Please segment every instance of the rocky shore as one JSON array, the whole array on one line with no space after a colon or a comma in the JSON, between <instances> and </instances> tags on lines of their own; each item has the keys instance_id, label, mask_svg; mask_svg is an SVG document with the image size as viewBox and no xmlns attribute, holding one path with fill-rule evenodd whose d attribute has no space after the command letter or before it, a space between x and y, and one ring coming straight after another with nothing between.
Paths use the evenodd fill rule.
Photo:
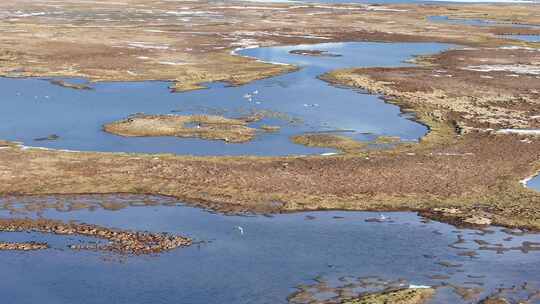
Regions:
<instances>
[{"instance_id":1,"label":"rocky shore","mask_svg":"<svg viewBox=\"0 0 540 304\"><path fill-rule=\"evenodd\" d=\"M0 242L0 251L29 251L47 249L49 248L48 244L44 243L28 242Z\"/></svg>"},{"instance_id":2,"label":"rocky shore","mask_svg":"<svg viewBox=\"0 0 540 304\"><path fill-rule=\"evenodd\" d=\"M68 246L72 249L77 250L91 250L108 251L120 254L131 254L136 255L160 253L191 245L191 240L188 238L161 233L135 232L116 229L112 229L96 225L73 223L64 223L60 221L44 219L34 219L26 218L22 219L12 218L7 219L0 219L0 231L7 232L35 232L62 235L76 235L95 238L107 241L106 243L78 244ZM47 244L43 243L19 243L8 245L1 246L12 250L30 250L43 249L47 248Z\"/></svg>"}]
</instances>

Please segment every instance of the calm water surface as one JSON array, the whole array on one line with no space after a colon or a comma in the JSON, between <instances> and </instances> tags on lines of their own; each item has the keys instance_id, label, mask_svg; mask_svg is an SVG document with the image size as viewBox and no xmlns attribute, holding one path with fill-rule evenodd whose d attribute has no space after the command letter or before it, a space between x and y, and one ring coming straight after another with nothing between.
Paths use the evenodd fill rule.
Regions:
<instances>
[{"instance_id":1,"label":"calm water surface","mask_svg":"<svg viewBox=\"0 0 540 304\"><path fill-rule=\"evenodd\" d=\"M80 303L287 303L287 298L299 284L313 284L315 278L331 282L343 277L376 276L385 280L405 279L409 284L424 285L440 285L442 281L428 278L432 275L447 275L445 282L460 286L477 287L470 282L483 285L485 295L498 287L509 287L527 282L532 286L540 287L540 251L523 252L518 250L500 252L481 250L477 240L506 247L520 247L524 241L540 242L540 235L511 235L498 228L491 228L486 232L458 228L432 221L426 222L413 213L384 213L392 221L383 223L365 222L368 218L379 217L379 213L359 212L310 212L267 216L228 216L210 213L164 199L169 206L131 207L112 212L101 209L66 212L47 210L40 214L47 218L79 221L127 229L170 232L190 236L203 243L156 256L122 257L96 252L73 252L65 247L84 238L51 236L28 233L0 233L0 240L48 240L52 245L52 249L36 252L0 252L3 281L0 289L4 303L43 303L47 304ZM453 291L442 289L435 303L465 303ZM476 257L459 256L459 252L472 251L477 253ZM100 196L96 201L115 201L115 197ZM449 262L461 266L445 267L438 262ZM138 200L134 195L123 201ZM244 234L240 234L238 227L244 228ZM8 216L7 212L1 212L0 217ZM35 216L30 213L18 216Z\"/></svg>"},{"instance_id":2,"label":"calm water surface","mask_svg":"<svg viewBox=\"0 0 540 304\"><path fill-rule=\"evenodd\" d=\"M427 129L401 113L398 107L384 103L378 97L349 89L332 86L318 79L319 75L338 68L372 66L400 66L414 55L436 53L449 47L448 45L427 43L333 43L317 45L252 49L240 51L242 55L256 57L262 60L294 64L301 67L300 71L255 82L239 87L229 87L222 83L208 83L209 89L173 94L168 91L169 82L109 83L93 84L94 90L75 90L54 85L44 79L0 79L0 88L2 95L0 138L22 142L26 145L62 149L93 151L162 153L205 155L276 155L322 153L330 150L309 148L291 143L290 136L315 131L349 130L348 135L363 140L370 140L382 135L398 136L405 140L415 140L424 135ZM207 113L235 117L244 115L253 111L266 111L274 113L271 117L252 125L256 127L263 124L282 126L281 131L275 134L261 133L253 142L242 144L228 144L223 142L169 137L147 138L126 138L102 132L102 125L128 116L135 113L160 114L186 114ZM323 50L342 55L341 57L313 57L289 54L289 50L301 48ZM60 139L48 141L34 141L52 134L58 135ZM252 102L243 97L247 94L254 94Z\"/></svg>"}]
</instances>

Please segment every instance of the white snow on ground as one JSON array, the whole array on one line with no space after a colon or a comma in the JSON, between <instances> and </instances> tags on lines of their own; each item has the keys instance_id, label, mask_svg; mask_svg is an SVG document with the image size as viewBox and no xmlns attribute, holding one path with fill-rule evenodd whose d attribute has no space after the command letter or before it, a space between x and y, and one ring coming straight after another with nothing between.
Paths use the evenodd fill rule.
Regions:
<instances>
[{"instance_id":1,"label":"white snow on ground","mask_svg":"<svg viewBox=\"0 0 540 304\"><path fill-rule=\"evenodd\" d=\"M431 286L425 285L418 285L410 284L409 287L411 289L427 289L431 288Z\"/></svg>"},{"instance_id":2,"label":"white snow on ground","mask_svg":"<svg viewBox=\"0 0 540 304\"><path fill-rule=\"evenodd\" d=\"M42 16L47 14L44 12L39 12L25 13L21 11L17 11L11 16L21 18L25 17Z\"/></svg>"},{"instance_id":3,"label":"white snow on ground","mask_svg":"<svg viewBox=\"0 0 540 304\"><path fill-rule=\"evenodd\" d=\"M153 44L145 42L130 42L132 43L128 43L128 46L136 48L149 49L156 49L165 50L170 48L170 46L169 45L165 45Z\"/></svg>"},{"instance_id":4,"label":"white snow on ground","mask_svg":"<svg viewBox=\"0 0 540 304\"><path fill-rule=\"evenodd\" d=\"M523 50L536 51L540 51L540 49L528 47L518 46L502 46L504 47L499 47L499 49L508 50Z\"/></svg>"},{"instance_id":5,"label":"white snow on ground","mask_svg":"<svg viewBox=\"0 0 540 304\"><path fill-rule=\"evenodd\" d=\"M190 63L184 62L178 62L164 61L160 61L157 63L164 65L186 65Z\"/></svg>"},{"instance_id":6,"label":"white snow on ground","mask_svg":"<svg viewBox=\"0 0 540 304\"><path fill-rule=\"evenodd\" d=\"M466 70L482 72L499 72L503 71L506 72L510 72L516 74L540 75L540 65L480 65L476 66L469 66L461 69Z\"/></svg>"},{"instance_id":7,"label":"white snow on ground","mask_svg":"<svg viewBox=\"0 0 540 304\"><path fill-rule=\"evenodd\" d=\"M72 150L62 149L55 149L51 148L41 147L29 146L21 145L19 146L21 150L32 150L32 149L36 150L53 151L57 151L71 153L81 153L81 151Z\"/></svg>"},{"instance_id":8,"label":"white snow on ground","mask_svg":"<svg viewBox=\"0 0 540 304\"><path fill-rule=\"evenodd\" d=\"M368 5L364 7L366 10L375 11L379 11L396 12L408 12L408 10L402 9L397 9L389 8L381 6L374 6Z\"/></svg>"},{"instance_id":9,"label":"white snow on ground","mask_svg":"<svg viewBox=\"0 0 540 304\"><path fill-rule=\"evenodd\" d=\"M529 135L540 136L540 129L500 129L496 131L496 133L503 134L512 134L525 135Z\"/></svg>"}]
</instances>

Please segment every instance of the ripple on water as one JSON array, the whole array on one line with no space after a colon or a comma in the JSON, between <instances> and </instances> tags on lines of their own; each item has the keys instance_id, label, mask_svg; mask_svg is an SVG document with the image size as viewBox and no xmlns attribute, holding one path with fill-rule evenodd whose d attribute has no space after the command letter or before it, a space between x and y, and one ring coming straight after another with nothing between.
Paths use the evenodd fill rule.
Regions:
<instances>
[{"instance_id":1,"label":"ripple on water","mask_svg":"<svg viewBox=\"0 0 540 304\"><path fill-rule=\"evenodd\" d=\"M438 222L425 220L410 212L384 213L385 221L370 221L381 217L379 213L361 212L307 212L266 216L227 216L185 206L173 199L141 196L63 196L58 204L53 196L45 199L50 208L39 208L35 212L23 207L36 198L10 198L12 209L3 211L0 216L38 216L66 221L72 220L109 227L186 235L200 242L190 247L154 256L131 256L117 257L98 252L76 252L66 249L65 243L79 237L66 240L56 236L20 233L0 233L0 240L48 241L53 249L29 253L0 252L3 275L10 278L3 283L2 297L8 303L62 303L118 302L127 303L170 303L170 299L180 299L186 303L284 303L300 284L312 291L320 292L319 298L332 299L337 294L351 295L374 282L400 282L404 284L436 286L446 285L437 296L442 302L465 303L457 293L476 295L477 290L466 288L481 288L478 296L485 296L500 287L520 286L527 281L531 289L540 285L537 270L540 266L540 250L523 251L518 248L540 242L540 236L519 231L492 227L482 230L460 229ZM72 199L95 207L66 210L55 206L69 206ZM508 248L504 250L483 250L488 247ZM132 205L145 207L131 207L130 200L138 202ZM27 286L32 286L32 293L27 292ZM116 204L125 208L109 208ZM18 200L27 202L19 205ZM471 255L462 252L476 252Z\"/></svg>"}]
</instances>

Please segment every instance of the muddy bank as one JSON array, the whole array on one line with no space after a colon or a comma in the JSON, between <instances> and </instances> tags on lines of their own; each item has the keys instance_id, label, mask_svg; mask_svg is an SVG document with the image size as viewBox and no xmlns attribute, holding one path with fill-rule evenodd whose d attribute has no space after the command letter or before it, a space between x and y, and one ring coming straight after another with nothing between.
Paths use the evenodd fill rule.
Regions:
<instances>
[{"instance_id":1,"label":"muddy bank","mask_svg":"<svg viewBox=\"0 0 540 304\"><path fill-rule=\"evenodd\" d=\"M164 234L159 234L144 232L135 232L112 229L95 225L76 223L65 223L55 220L23 218L25 219L9 218L11 219L0 219L0 231L7 232L36 232L63 235L76 235L92 237L108 241L109 242L103 244L99 243L77 244L71 245L68 247L74 250L91 250L108 251L123 254L132 254L137 255L158 253L172 250L181 247L185 247L191 245L191 239L182 237ZM49 246L43 243L18 243L14 244L5 244L0 247L4 250L32 250L45 249Z\"/></svg>"},{"instance_id":2,"label":"muddy bank","mask_svg":"<svg viewBox=\"0 0 540 304\"><path fill-rule=\"evenodd\" d=\"M28 242L0 242L0 251L27 251L40 250L47 249L49 248L48 244L44 243Z\"/></svg>"},{"instance_id":3,"label":"muddy bank","mask_svg":"<svg viewBox=\"0 0 540 304\"><path fill-rule=\"evenodd\" d=\"M211 140L221 140L233 143L240 143L252 140L256 134L256 129L248 127L246 120L232 119L219 116L207 115L194 115L190 116L174 115L133 115L126 119L104 125L104 131L121 136L138 137L174 136L184 138L199 138Z\"/></svg>"}]
</instances>

